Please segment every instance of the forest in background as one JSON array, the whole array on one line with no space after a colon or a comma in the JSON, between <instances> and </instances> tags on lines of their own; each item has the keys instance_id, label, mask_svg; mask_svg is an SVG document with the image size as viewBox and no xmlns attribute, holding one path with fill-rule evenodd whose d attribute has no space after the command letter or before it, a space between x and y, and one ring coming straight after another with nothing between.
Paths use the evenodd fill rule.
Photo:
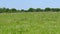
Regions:
<instances>
[{"instance_id":1,"label":"forest in background","mask_svg":"<svg viewBox=\"0 0 60 34\"><path fill-rule=\"evenodd\" d=\"M26 10L23 9L19 10L18 10L14 8L8 9L10 8L0 8L0 13L12 13L23 12L60 12L60 8L48 8L48 7L44 9L38 8L34 9L36 8L30 8Z\"/></svg>"}]
</instances>

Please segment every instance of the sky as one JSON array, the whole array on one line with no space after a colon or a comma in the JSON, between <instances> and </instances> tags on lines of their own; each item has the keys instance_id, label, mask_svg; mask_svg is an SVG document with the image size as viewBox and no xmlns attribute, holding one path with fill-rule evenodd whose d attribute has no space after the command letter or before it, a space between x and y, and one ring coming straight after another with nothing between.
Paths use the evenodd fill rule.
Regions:
<instances>
[{"instance_id":1,"label":"sky","mask_svg":"<svg viewBox=\"0 0 60 34\"><path fill-rule=\"evenodd\" d=\"M22 9L35 8L44 8L48 7L53 8L60 8L60 0L0 0L0 8L4 7L9 8L10 8Z\"/></svg>"}]
</instances>

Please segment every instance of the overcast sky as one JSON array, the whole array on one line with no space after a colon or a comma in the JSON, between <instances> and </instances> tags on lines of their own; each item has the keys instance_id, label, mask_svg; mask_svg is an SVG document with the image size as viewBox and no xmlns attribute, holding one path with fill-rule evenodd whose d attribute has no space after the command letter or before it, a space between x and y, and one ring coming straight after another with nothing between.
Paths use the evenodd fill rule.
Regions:
<instances>
[{"instance_id":1,"label":"overcast sky","mask_svg":"<svg viewBox=\"0 0 60 34\"><path fill-rule=\"evenodd\" d=\"M27 9L31 7L34 8L43 8L47 7L56 8L60 8L60 0L0 0L0 7L12 8L21 9Z\"/></svg>"}]
</instances>

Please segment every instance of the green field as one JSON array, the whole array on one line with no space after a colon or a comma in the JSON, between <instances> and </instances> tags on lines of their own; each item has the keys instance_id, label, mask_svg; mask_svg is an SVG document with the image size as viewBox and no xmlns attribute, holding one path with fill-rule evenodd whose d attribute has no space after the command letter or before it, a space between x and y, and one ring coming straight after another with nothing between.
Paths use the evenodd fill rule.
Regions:
<instances>
[{"instance_id":1,"label":"green field","mask_svg":"<svg viewBox=\"0 0 60 34\"><path fill-rule=\"evenodd\" d=\"M25 13L0 13L0 34L60 34L60 12L27 12Z\"/></svg>"}]
</instances>

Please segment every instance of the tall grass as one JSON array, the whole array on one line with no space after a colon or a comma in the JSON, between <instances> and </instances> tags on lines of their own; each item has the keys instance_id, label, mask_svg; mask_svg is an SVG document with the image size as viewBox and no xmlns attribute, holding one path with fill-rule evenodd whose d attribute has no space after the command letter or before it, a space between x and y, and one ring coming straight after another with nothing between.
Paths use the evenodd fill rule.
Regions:
<instances>
[{"instance_id":1,"label":"tall grass","mask_svg":"<svg viewBox=\"0 0 60 34\"><path fill-rule=\"evenodd\" d=\"M60 12L26 12L28 13L24 12L26 13L1 13L0 16L0 34L60 34Z\"/></svg>"}]
</instances>

